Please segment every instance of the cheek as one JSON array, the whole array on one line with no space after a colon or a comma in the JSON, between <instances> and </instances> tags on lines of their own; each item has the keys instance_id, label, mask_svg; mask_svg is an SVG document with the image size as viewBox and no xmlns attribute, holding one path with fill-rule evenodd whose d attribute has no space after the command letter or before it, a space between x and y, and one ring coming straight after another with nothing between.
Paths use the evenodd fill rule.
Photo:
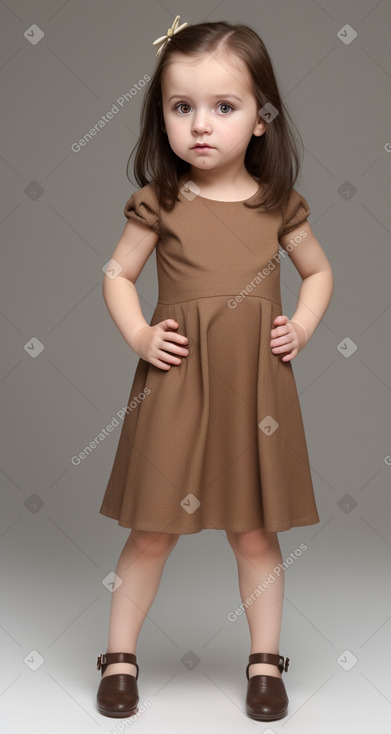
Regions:
<instances>
[{"instance_id":1,"label":"cheek","mask_svg":"<svg viewBox=\"0 0 391 734\"><path fill-rule=\"evenodd\" d=\"M240 131L229 126L221 125L218 131L218 136L221 142L226 144L229 148L235 146L240 143L240 141L243 135Z\"/></svg>"},{"instance_id":2,"label":"cheek","mask_svg":"<svg viewBox=\"0 0 391 734\"><path fill-rule=\"evenodd\" d=\"M180 145L182 141L183 135L183 127L178 120L168 119L166 123L166 129L168 137L171 143L178 145Z\"/></svg>"},{"instance_id":3,"label":"cheek","mask_svg":"<svg viewBox=\"0 0 391 734\"><path fill-rule=\"evenodd\" d=\"M221 133L221 138L231 147L241 146L248 137L249 133L248 125L242 125L238 124L238 125L230 127L225 128Z\"/></svg>"}]
</instances>

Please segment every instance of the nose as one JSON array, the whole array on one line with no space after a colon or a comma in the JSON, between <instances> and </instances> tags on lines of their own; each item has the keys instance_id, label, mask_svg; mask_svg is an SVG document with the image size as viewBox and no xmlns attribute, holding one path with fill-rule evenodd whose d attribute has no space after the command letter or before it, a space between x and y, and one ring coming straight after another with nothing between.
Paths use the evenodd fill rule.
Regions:
<instances>
[{"instance_id":1,"label":"nose","mask_svg":"<svg viewBox=\"0 0 391 734\"><path fill-rule=\"evenodd\" d=\"M195 114L192 125L192 131L197 134L201 134L205 132L208 133L211 131L211 125L206 111L199 109Z\"/></svg>"}]
</instances>

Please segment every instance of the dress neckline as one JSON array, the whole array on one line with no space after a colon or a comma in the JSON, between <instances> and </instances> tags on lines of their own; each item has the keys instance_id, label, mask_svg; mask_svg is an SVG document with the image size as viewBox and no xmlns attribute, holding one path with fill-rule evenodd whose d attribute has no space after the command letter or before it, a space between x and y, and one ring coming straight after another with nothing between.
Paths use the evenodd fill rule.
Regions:
<instances>
[{"instance_id":1,"label":"dress neckline","mask_svg":"<svg viewBox=\"0 0 391 734\"><path fill-rule=\"evenodd\" d=\"M243 200L227 201L211 199L207 197L201 196L200 194L195 197L196 198L200 198L205 200L213 204L243 204L244 202L248 202L255 198L256 196L259 192L261 188L261 184L262 183L258 182L258 187L255 193L249 197ZM185 182L182 184L185 185Z\"/></svg>"}]
</instances>

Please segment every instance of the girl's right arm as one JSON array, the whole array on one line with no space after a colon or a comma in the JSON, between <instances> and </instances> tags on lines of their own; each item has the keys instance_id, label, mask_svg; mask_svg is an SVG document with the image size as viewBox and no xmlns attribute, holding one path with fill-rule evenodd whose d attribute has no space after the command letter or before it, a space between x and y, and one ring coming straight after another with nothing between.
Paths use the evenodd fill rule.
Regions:
<instances>
[{"instance_id":1,"label":"girl's right arm","mask_svg":"<svg viewBox=\"0 0 391 734\"><path fill-rule=\"evenodd\" d=\"M187 356L188 350L178 345L186 345L188 341L187 337L168 330L178 328L178 323L172 319L167 319L153 326L148 325L143 315L135 284L139 275L159 240L159 235L149 228L133 220L128 219L122 235L111 257L122 269L114 279L104 274L102 286L103 297L110 314L121 334L129 346L141 357L152 364L164 370L169 370L172 364L180 364L181 360L177 355Z\"/></svg>"}]
</instances>

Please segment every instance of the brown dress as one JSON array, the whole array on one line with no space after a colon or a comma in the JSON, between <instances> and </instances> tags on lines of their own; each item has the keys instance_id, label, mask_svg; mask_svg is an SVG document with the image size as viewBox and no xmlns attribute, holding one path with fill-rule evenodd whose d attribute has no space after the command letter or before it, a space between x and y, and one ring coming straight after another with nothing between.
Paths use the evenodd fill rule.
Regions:
<instances>
[{"instance_id":1,"label":"brown dress","mask_svg":"<svg viewBox=\"0 0 391 734\"><path fill-rule=\"evenodd\" d=\"M136 191L125 204L125 216L147 225L160 235L156 248L159 295L150 326L172 317L180 324L176 332L188 337L189 354L167 372L140 358L134 376L114 461L99 513L117 520L120 526L156 532L187 534L210 528L241 532L261 528L275 532L320 522L314 496L301 411L291 363L271 351L270 344L274 318L282 313L280 289L280 259L278 238L299 226L311 212L307 202L294 188L284 212L266 212L245 207L243 201L221 202L180 191L173 211L159 210L153 182Z\"/></svg>"}]
</instances>

